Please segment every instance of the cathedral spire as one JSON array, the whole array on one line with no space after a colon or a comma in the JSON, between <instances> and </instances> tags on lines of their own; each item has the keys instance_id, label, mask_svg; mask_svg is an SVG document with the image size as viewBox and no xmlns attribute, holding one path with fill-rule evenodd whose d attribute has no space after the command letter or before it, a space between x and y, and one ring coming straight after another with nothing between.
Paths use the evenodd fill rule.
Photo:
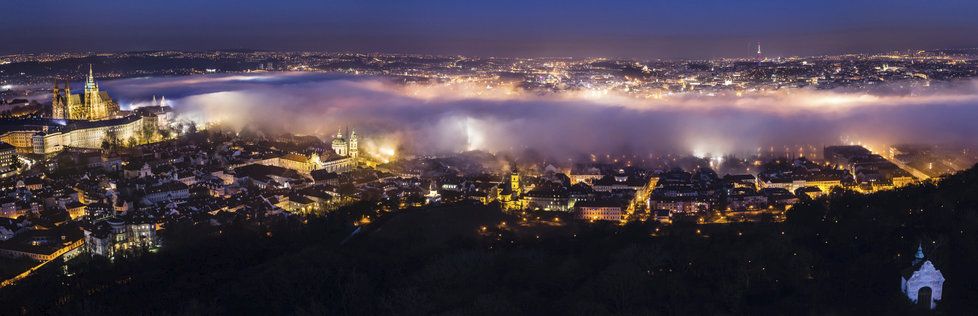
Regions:
<instances>
[{"instance_id":1,"label":"cathedral spire","mask_svg":"<svg viewBox=\"0 0 978 316\"><path fill-rule=\"evenodd\" d=\"M97 88L95 84L93 73L93 68L92 64L89 64L90 67L88 76L86 82L85 87L86 91L92 91L97 90Z\"/></svg>"}]
</instances>

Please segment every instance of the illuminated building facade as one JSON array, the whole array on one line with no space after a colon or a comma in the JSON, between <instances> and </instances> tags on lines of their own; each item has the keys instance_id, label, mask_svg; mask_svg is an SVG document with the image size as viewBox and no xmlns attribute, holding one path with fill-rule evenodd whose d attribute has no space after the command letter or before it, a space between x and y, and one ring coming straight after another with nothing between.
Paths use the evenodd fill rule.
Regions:
<instances>
[{"instance_id":1,"label":"illuminated building facade","mask_svg":"<svg viewBox=\"0 0 978 316\"><path fill-rule=\"evenodd\" d=\"M84 230L85 250L91 254L113 259L117 256L150 250L159 246L159 240L156 234L156 226L151 216L139 213L123 217L112 217L97 221Z\"/></svg>"},{"instance_id":2,"label":"illuminated building facade","mask_svg":"<svg viewBox=\"0 0 978 316\"><path fill-rule=\"evenodd\" d=\"M583 182L587 183L591 183L604 177L601 173L599 169L592 167L587 169L579 170L573 170L568 174L571 184L574 184Z\"/></svg>"},{"instance_id":3,"label":"illuminated building facade","mask_svg":"<svg viewBox=\"0 0 978 316\"><path fill-rule=\"evenodd\" d=\"M159 131L162 121L160 115L147 111L142 111L124 117L100 120L88 120L64 121L48 119L18 119L0 120L0 140L13 146L18 154L34 154L47 156L58 153L67 148L75 148L98 149L106 142L118 145L133 143L142 144L154 141L152 135Z\"/></svg>"},{"instance_id":4,"label":"illuminated building facade","mask_svg":"<svg viewBox=\"0 0 978 316\"><path fill-rule=\"evenodd\" d=\"M293 153L289 153L281 157L273 158L274 162L269 161L268 164L294 170L308 175L311 171L321 168L322 163L318 154L317 153L313 153L307 156Z\"/></svg>"},{"instance_id":5,"label":"illuminated building facade","mask_svg":"<svg viewBox=\"0 0 978 316\"><path fill-rule=\"evenodd\" d=\"M587 201L576 203L575 208L577 211L577 217L584 220L595 221L612 221L619 222L625 220L626 210L626 203L618 201Z\"/></svg>"},{"instance_id":6,"label":"illuminated building facade","mask_svg":"<svg viewBox=\"0 0 978 316\"><path fill-rule=\"evenodd\" d=\"M279 201L275 205L291 213L310 214L320 210L321 204L310 198L300 194L292 194L294 195L284 196L277 199Z\"/></svg>"},{"instance_id":7,"label":"illuminated building facade","mask_svg":"<svg viewBox=\"0 0 978 316\"><path fill-rule=\"evenodd\" d=\"M95 82L91 66L89 74L85 83L84 89L81 94L73 94L67 82L62 90L56 82L52 92L52 108L51 117L55 119L72 120L102 120L111 118L118 114L119 110L119 105L113 101L106 91L100 91L97 83Z\"/></svg>"},{"instance_id":8,"label":"illuminated building facade","mask_svg":"<svg viewBox=\"0 0 978 316\"><path fill-rule=\"evenodd\" d=\"M555 189L547 189L539 188L528 192L522 196L520 203L521 207L526 210L559 211L572 211L574 204L565 190Z\"/></svg>"},{"instance_id":9,"label":"illuminated building facade","mask_svg":"<svg viewBox=\"0 0 978 316\"><path fill-rule=\"evenodd\" d=\"M510 187L513 193L518 196L523 194L522 193L522 186L520 177L519 173L515 170L511 173L510 178Z\"/></svg>"},{"instance_id":10,"label":"illuminated building facade","mask_svg":"<svg viewBox=\"0 0 978 316\"><path fill-rule=\"evenodd\" d=\"M352 157L345 157L333 155L324 160L316 153L305 155L293 153L289 153L282 156L263 160L257 163L259 164L284 168L293 170L306 175L310 175L312 171L319 170L324 170L328 172L342 173L352 171L356 166L356 160Z\"/></svg>"},{"instance_id":11,"label":"illuminated building facade","mask_svg":"<svg viewBox=\"0 0 978 316\"><path fill-rule=\"evenodd\" d=\"M654 196L647 202L650 208L667 210L672 213L689 214L695 214L709 210L712 206L711 203L700 197L688 196L679 196L675 197L665 196Z\"/></svg>"},{"instance_id":12,"label":"illuminated building facade","mask_svg":"<svg viewBox=\"0 0 978 316\"><path fill-rule=\"evenodd\" d=\"M32 130L20 130L18 131L10 131L0 134L0 141L10 144L16 149L17 153L24 154L28 154L33 153L33 144L32 146L33 137L36 131Z\"/></svg>"},{"instance_id":13,"label":"illuminated building facade","mask_svg":"<svg viewBox=\"0 0 978 316\"><path fill-rule=\"evenodd\" d=\"M122 143L130 139L143 139L142 135L145 130L156 130L158 123L156 116L145 116L133 115L117 119L94 121L83 121L73 122L63 128L49 129L48 132L40 131L33 134L31 143L32 153L45 155L59 152L65 148L70 147L99 149L105 141Z\"/></svg>"},{"instance_id":14,"label":"illuminated building facade","mask_svg":"<svg viewBox=\"0 0 978 316\"><path fill-rule=\"evenodd\" d=\"M15 147L9 143L0 142L0 174L10 172L15 170L15 163L17 158L16 151Z\"/></svg>"},{"instance_id":15,"label":"illuminated building facade","mask_svg":"<svg viewBox=\"0 0 978 316\"><path fill-rule=\"evenodd\" d=\"M508 181L504 181L500 186L500 187L497 191L497 199L503 209L508 211L519 210L523 208L522 197L523 193L523 189L520 176L517 170L514 169L508 177Z\"/></svg>"},{"instance_id":16,"label":"illuminated building facade","mask_svg":"<svg viewBox=\"0 0 978 316\"><path fill-rule=\"evenodd\" d=\"M802 178L792 179L778 179L764 178L760 184L760 188L781 188L793 192L801 188L816 187L822 192L825 193L831 192L835 187L842 187L842 179L811 178L809 179Z\"/></svg>"},{"instance_id":17,"label":"illuminated building facade","mask_svg":"<svg viewBox=\"0 0 978 316\"><path fill-rule=\"evenodd\" d=\"M856 191L867 193L892 189L914 184L918 180L911 174L880 155L874 153L862 146L829 146L824 149L824 155L828 161L850 172L857 183Z\"/></svg>"},{"instance_id":18,"label":"illuminated building facade","mask_svg":"<svg viewBox=\"0 0 978 316\"><path fill-rule=\"evenodd\" d=\"M333 139L331 145L332 148L335 153L340 156L353 158L355 159L359 157L358 140L355 130L349 132L349 138L345 138L342 132L340 130Z\"/></svg>"},{"instance_id":19,"label":"illuminated building facade","mask_svg":"<svg viewBox=\"0 0 978 316\"><path fill-rule=\"evenodd\" d=\"M935 309L937 304L942 298L942 290L945 279L943 275L939 270L935 268L931 261L925 259L922 247L919 246L914 259L910 268L904 270L901 280L901 290L907 297L913 303L925 306L930 309Z\"/></svg>"}]
</instances>

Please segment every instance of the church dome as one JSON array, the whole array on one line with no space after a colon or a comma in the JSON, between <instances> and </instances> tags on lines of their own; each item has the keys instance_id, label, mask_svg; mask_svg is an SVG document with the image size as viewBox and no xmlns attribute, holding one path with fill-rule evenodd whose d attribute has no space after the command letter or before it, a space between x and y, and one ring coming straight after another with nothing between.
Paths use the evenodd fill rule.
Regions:
<instances>
[{"instance_id":1,"label":"church dome","mask_svg":"<svg viewBox=\"0 0 978 316\"><path fill-rule=\"evenodd\" d=\"M340 137L336 138L335 137L332 141L332 145L335 146L343 146L346 144L346 140L344 138Z\"/></svg>"}]
</instances>

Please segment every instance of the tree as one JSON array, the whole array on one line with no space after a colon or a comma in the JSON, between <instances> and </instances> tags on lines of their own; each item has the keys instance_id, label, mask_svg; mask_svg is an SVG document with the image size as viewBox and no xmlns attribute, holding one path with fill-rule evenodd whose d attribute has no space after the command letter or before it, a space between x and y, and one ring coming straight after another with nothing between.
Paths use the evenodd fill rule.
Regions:
<instances>
[{"instance_id":1,"label":"tree","mask_svg":"<svg viewBox=\"0 0 978 316\"><path fill-rule=\"evenodd\" d=\"M144 124L140 135L143 141L143 143L148 143L152 141L158 129L155 124Z\"/></svg>"},{"instance_id":2,"label":"tree","mask_svg":"<svg viewBox=\"0 0 978 316\"><path fill-rule=\"evenodd\" d=\"M172 130L169 128L163 128L158 131L162 138L165 139L169 139L172 135Z\"/></svg>"},{"instance_id":3,"label":"tree","mask_svg":"<svg viewBox=\"0 0 978 316\"><path fill-rule=\"evenodd\" d=\"M12 163L11 164L11 169L16 170L21 168L22 163L21 163L19 158L15 156Z\"/></svg>"},{"instance_id":4,"label":"tree","mask_svg":"<svg viewBox=\"0 0 978 316\"><path fill-rule=\"evenodd\" d=\"M113 129L109 129L106 133L105 137L103 139L102 145L102 149L107 150L118 148L120 144L120 141L118 137L118 132Z\"/></svg>"}]
</instances>

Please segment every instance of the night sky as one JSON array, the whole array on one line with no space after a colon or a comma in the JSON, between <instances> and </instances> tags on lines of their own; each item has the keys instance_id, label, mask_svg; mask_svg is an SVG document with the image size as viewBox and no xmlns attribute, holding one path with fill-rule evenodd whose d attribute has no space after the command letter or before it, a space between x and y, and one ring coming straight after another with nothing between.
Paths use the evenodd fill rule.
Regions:
<instances>
[{"instance_id":1,"label":"night sky","mask_svg":"<svg viewBox=\"0 0 978 316\"><path fill-rule=\"evenodd\" d=\"M699 0L677 1L625 0L586 1L574 0L505 0L483 1L439 0L357 0L319 1L185 0L149 1L102 0L67 1L34 0L5 2L0 19L0 53L76 51L123 51L164 49L201 50L232 48L272 50L310 50L452 54L487 56L616 56L646 58L752 57L752 43L761 41L768 56L920 49L978 47L978 0L818 0L798 1L776 0Z\"/></svg>"}]
</instances>

